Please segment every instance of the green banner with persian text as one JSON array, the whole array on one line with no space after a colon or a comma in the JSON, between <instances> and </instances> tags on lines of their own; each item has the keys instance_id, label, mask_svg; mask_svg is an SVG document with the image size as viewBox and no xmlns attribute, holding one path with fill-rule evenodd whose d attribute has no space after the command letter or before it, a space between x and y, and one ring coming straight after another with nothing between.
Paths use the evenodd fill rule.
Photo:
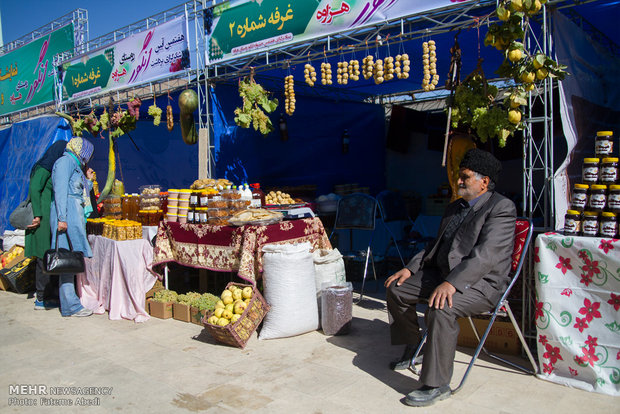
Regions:
<instances>
[{"instance_id":1,"label":"green banner with persian text","mask_svg":"<svg viewBox=\"0 0 620 414\"><path fill-rule=\"evenodd\" d=\"M73 51L74 45L74 30L73 25L69 24L15 50L0 56L0 116L50 102L54 100L54 56L62 52Z\"/></svg>"}]
</instances>

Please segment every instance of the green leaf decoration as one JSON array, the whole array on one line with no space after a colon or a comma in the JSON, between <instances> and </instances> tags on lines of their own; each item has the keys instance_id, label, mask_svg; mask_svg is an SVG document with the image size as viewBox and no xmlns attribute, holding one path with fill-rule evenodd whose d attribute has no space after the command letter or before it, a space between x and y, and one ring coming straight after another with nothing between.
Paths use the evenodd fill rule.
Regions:
<instances>
[{"instance_id":1,"label":"green leaf decoration","mask_svg":"<svg viewBox=\"0 0 620 414\"><path fill-rule=\"evenodd\" d=\"M540 272L538 272L538 276L540 283L544 284L548 283L548 275L544 274L543 274Z\"/></svg>"},{"instance_id":2,"label":"green leaf decoration","mask_svg":"<svg viewBox=\"0 0 620 414\"><path fill-rule=\"evenodd\" d=\"M559 337L560 341L566 346L571 346L573 343L572 338L569 336L565 336L567 337Z\"/></svg>"},{"instance_id":3,"label":"green leaf decoration","mask_svg":"<svg viewBox=\"0 0 620 414\"><path fill-rule=\"evenodd\" d=\"M606 382L603 378L599 377L598 377L596 381L597 385L599 386L603 386L607 383Z\"/></svg>"},{"instance_id":4,"label":"green leaf decoration","mask_svg":"<svg viewBox=\"0 0 620 414\"><path fill-rule=\"evenodd\" d=\"M614 322L606 324L605 325L610 331L615 333L620 334L620 326L616 321L612 321Z\"/></svg>"},{"instance_id":5,"label":"green leaf decoration","mask_svg":"<svg viewBox=\"0 0 620 414\"><path fill-rule=\"evenodd\" d=\"M551 250L555 252L556 251L558 247L556 243L553 241L551 241L551 242L547 244L546 248Z\"/></svg>"}]
</instances>

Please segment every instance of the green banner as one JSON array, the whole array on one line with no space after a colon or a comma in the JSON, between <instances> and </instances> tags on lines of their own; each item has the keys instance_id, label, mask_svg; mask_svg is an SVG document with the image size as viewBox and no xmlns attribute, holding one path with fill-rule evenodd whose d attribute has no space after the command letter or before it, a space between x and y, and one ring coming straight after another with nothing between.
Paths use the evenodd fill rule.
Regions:
<instances>
[{"instance_id":1,"label":"green banner","mask_svg":"<svg viewBox=\"0 0 620 414\"><path fill-rule=\"evenodd\" d=\"M0 115L6 114L53 101L54 97L54 56L65 51L72 51L74 47L74 26L70 24L4 55L0 56Z\"/></svg>"},{"instance_id":2,"label":"green banner","mask_svg":"<svg viewBox=\"0 0 620 414\"><path fill-rule=\"evenodd\" d=\"M309 1L271 0L267 2L247 2L232 6L227 2L215 8L215 12L218 17L214 30L210 37L209 52L210 59L215 60L231 53L237 54L245 52L248 45L253 45L266 39L273 39L273 43L280 43L285 39L275 40L282 36L288 36L286 40L290 40L296 35L303 34L309 21L316 10L317 3Z\"/></svg>"}]
</instances>

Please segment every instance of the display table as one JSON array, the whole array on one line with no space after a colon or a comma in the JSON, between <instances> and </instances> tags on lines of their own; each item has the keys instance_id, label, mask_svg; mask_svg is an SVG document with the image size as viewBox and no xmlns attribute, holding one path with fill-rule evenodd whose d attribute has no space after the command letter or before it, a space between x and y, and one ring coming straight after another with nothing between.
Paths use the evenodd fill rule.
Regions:
<instances>
[{"instance_id":1,"label":"display table","mask_svg":"<svg viewBox=\"0 0 620 414\"><path fill-rule=\"evenodd\" d=\"M537 342L540 370L540 378L576 388L613 395L620 395L620 240L606 238L568 237L553 232L538 236L535 245L536 310Z\"/></svg>"},{"instance_id":2,"label":"display table","mask_svg":"<svg viewBox=\"0 0 620 414\"><path fill-rule=\"evenodd\" d=\"M150 318L145 308L145 300L146 292L151 289L157 279L156 274L149 270L153 257L153 248L148 240L142 239L123 241L115 241L101 236L89 235L88 237L93 253L93 257L85 259L86 269L85 273L78 274L76 280L77 291L83 306L98 314L102 314L108 309L110 320L129 319L138 322L144 322Z\"/></svg>"},{"instance_id":3,"label":"display table","mask_svg":"<svg viewBox=\"0 0 620 414\"><path fill-rule=\"evenodd\" d=\"M166 262L174 262L187 266L218 271L237 271L239 276L249 282L254 283L260 279L262 271L262 246L273 243L293 243L310 242L313 249L331 249L331 245L320 219L316 218L308 218L297 220L283 221L275 224L264 226L247 225L239 227L196 224L180 224L176 222L160 222L154 250L153 269L159 273L163 273Z\"/></svg>"}]
</instances>

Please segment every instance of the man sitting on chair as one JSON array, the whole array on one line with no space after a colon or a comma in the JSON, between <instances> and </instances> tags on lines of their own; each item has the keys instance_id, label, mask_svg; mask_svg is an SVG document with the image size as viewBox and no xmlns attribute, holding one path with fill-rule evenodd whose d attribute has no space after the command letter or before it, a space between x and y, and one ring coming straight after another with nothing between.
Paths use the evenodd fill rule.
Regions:
<instances>
[{"instance_id":1,"label":"man sitting on chair","mask_svg":"<svg viewBox=\"0 0 620 414\"><path fill-rule=\"evenodd\" d=\"M448 205L442 218L438 235L402 269L386 280L388 309L393 319L390 329L392 345L406 345L402 358L391 363L391 368L397 370L408 369L421 337L416 308L418 302L428 300L428 310L425 319L428 331L420 379L422 387L409 393L404 401L410 406L426 406L449 397L451 392L450 387L459 328L456 318L479 314L493 309L510 282L509 272L513 247L516 217L516 208L512 201L493 191L501 169L501 164L491 153L477 149L471 149L465 155L460 165L458 185L458 195L462 197Z\"/></svg>"}]
</instances>

